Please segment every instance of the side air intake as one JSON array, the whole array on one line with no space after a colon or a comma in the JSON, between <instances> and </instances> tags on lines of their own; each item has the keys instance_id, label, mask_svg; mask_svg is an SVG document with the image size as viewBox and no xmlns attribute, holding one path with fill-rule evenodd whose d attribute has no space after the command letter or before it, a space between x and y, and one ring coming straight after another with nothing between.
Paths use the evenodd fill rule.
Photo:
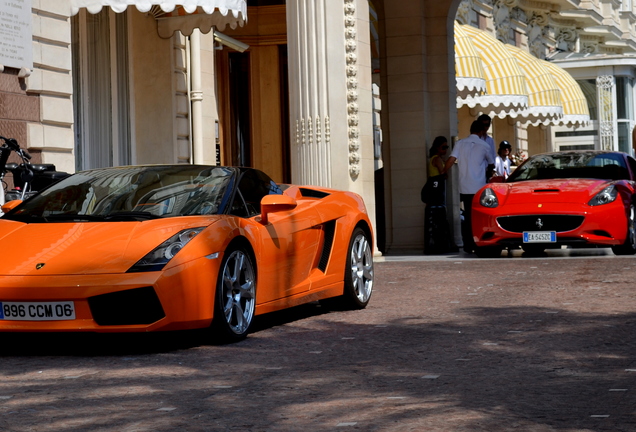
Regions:
<instances>
[{"instance_id":1,"label":"side air intake","mask_svg":"<svg viewBox=\"0 0 636 432\"><path fill-rule=\"evenodd\" d=\"M333 245L334 236L335 232L335 221L331 221L323 224L324 236L323 248L322 250L320 260L318 267L322 272L325 272L328 264L331 252Z\"/></svg>"},{"instance_id":2,"label":"side air intake","mask_svg":"<svg viewBox=\"0 0 636 432\"><path fill-rule=\"evenodd\" d=\"M324 192L312 189L304 188L299 188L300 192L303 197L312 198L316 198L321 199L326 197L330 195L329 193Z\"/></svg>"}]
</instances>

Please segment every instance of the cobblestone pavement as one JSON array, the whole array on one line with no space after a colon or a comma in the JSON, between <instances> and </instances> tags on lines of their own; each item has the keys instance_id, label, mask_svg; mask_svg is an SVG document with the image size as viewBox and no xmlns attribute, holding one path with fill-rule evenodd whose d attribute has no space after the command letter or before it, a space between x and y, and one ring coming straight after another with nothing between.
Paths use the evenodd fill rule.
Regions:
<instances>
[{"instance_id":1,"label":"cobblestone pavement","mask_svg":"<svg viewBox=\"0 0 636 432\"><path fill-rule=\"evenodd\" d=\"M244 342L227 346L208 345L195 333L133 336L127 335L0 335L0 431L13 431L434 431L636 431L636 305L634 289L636 258L613 257L474 260L459 256L445 261L390 261L376 263L376 288L368 308L362 311L330 311L313 304L259 318L255 332Z\"/></svg>"}]
</instances>

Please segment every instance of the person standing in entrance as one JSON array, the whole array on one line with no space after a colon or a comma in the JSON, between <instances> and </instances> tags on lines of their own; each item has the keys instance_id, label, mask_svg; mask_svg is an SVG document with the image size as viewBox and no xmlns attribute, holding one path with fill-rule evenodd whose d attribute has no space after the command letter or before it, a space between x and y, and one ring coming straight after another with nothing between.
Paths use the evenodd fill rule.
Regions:
<instances>
[{"instance_id":1,"label":"person standing in entrance","mask_svg":"<svg viewBox=\"0 0 636 432\"><path fill-rule=\"evenodd\" d=\"M497 157L495 159L495 175L501 177L505 180L510 174L511 161L509 157L511 150L511 144L505 140L500 143Z\"/></svg>"},{"instance_id":2,"label":"person standing in entrance","mask_svg":"<svg viewBox=\"0 0 636 432\"><path fill-rule=\"evenodd\" d=\"M492 121L490 117L485 114L481 114L476 120L483 124L485 131L483 136L483 140L489 145L493 159L495 159L497 155L497 151L495 143L493 137L488 135L488 131L491 126Z\"/></svg>"},{"instance_id":3,"label":"person standing in entrance","mask_svg":"<svg viewBox=\"0 0 636 432\"><path fill-rule=\"evenodd\" d=\"M428 189L425 212L425 254L440 254L458 250L451 240L451 236L446 214L446 185L445 162L443 158L446 154L449 147L447 140L444 136L437 136L434 141L429 153L430 159L428 170L429 178L425 187Z\"/></svg>"},{"instance_id":4,"label":"person standing in entrance","mask_svg":"<svg viewBox=\"0 0 636 432\"><path fill-rule=\"evenodd\" d=\"M477 191L487 183L487 172L491 172L494 168L495 161L489 146L483 139L487 133L484 124L478 120L471 123L470 136L457 142L450 156L445 165L446 172L457 162L459 171L459 184L460 200L463 206L464 218L462 225L462 238L464 252L471 253L475 251L475 245L472 233L471 220L472 204L473 198Z\"/></svg>"}]
</instances>

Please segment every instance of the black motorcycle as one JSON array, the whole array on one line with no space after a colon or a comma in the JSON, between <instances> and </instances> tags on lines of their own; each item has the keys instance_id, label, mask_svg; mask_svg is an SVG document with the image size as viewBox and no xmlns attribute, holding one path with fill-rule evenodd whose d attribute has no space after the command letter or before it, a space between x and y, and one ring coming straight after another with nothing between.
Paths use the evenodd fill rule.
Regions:
<instances>
[{"instance_id":1,"label":"black motorcycle","mask_svg":"<svg viewBox=\"0 0 636 432\"><path fill-rule=\"evenodd\" d=\"M12 138L7 138L0 136L0 140L3 142L0 148L0 180L2 183L0 190L0 206L7 202L14 200L24 200L36 194L40 191L62 179L68 177L69 173L56 171L55 165L51 164L32 164L29 162L32 157L26 150L21 148L16 140ZM8 186L4 179L7 172L13 173L13 181L14 185L13 189L8 190ZM11 152L15 152L19 156L22 161L21 163L7 163Z\"/></svg>"}]
</instances>

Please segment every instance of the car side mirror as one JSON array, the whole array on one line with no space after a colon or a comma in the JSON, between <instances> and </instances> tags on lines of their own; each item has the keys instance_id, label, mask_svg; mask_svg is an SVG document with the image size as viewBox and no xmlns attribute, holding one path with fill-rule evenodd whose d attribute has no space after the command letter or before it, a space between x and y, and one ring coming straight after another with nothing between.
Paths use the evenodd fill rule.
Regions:
<instances>
[{"instance_id":1,"label":"car side mirror","mask_svg":"<svg viewBox=\"0 0 636 432\"><path fill-rule=\"evenodd\" d=\"M2 205L1 209L3 213L7 213L8 212L17 206L22 203L22 200L12 200Z\"/></svg>"},{"instance_id":2,"label":"car side mirror","mask_svg":"<svg viewBox=\"0 0 636 432\"><path fill-rule=\"evenodd\" d=\"M286 195L266 195L261 201L261 218L260 223L264 225L268 224L268 215L275 212L288 211L293 209L298 205L295 199Z\"/></svg>"}]
</instances>

